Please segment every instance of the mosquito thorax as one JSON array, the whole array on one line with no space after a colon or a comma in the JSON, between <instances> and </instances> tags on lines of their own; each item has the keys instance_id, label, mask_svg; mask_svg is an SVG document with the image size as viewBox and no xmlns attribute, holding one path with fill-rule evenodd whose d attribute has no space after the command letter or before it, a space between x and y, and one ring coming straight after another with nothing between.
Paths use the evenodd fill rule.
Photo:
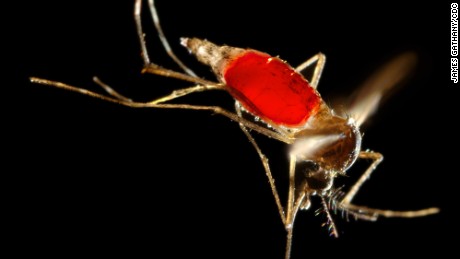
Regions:
<instances>
[{"instance_id":1,"label":"mosquito thorax","mask_svg":"<svg viewBox=\"0 0 460 259\"><path fill-rule=\"evenodd\" d=\"M352 118L343 118L332 113L332 111L323 110L310 119L308 127L296 133L296 140L292 146L291 153L294 152L297 157L298 161L313 161L324 170L337 173L344 173L356 160L361 149L361 134L358 127Z\"/></svg>"}]
</instances>

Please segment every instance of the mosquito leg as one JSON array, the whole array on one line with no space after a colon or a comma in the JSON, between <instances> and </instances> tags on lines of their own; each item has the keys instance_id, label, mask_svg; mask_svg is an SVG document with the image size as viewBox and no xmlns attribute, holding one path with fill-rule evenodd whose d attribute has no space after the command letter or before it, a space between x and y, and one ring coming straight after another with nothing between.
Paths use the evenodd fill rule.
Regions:
<instances>
[{"instance_id":1,"label":"mosquito leg","mask_svg":"<svg viewBox=\"0 0 460 259\"><path fill-rule=\"evenodd\" d=\"M181 69L185 71L185 73L192 77L197 77L195 73L190 69L186 66L183 63L175 54L170 46L168 41L163 32L157 12L153 0L149 0L148 2L153 21L159 36L161 42L166 52ZM134 17L140 44L142 55L144 61L144 65L147 67L151 65L150 59L147 50L144 33L142 27L141 16L142 4L142 0L136 0L134 10Z\"/></svg>"},{"instance_id":2,"label":"mosquito leg","mask_svg":"<svg viewBox=\"0 0 460 259\"><path fill-rule=\"evenodd\" d=\"M379 153L367 151L363 151L359 154L359 158L365 159L369 159L373 160L372 164L369 167L340 202L339 207L346 210L351 212L357 216L364 219L371 220L376 220L378 216L389 217L403 217L408 218L426 216L440 212L438 208L430 208L414 211L399 211L385 210L370 208L364 206L360 206L352 204L351 205L351 201L356 194L359 190L363 183L367 180L378 164L380 164L383 159L383 155ZM363 214L363 217L360 217L359 214Z\"/></svg>"},{"instance_id":3,"label":"mosquito leg","mask_svg":"<svg viewBox=\"0 0 460 259\"><path fill-rule=\"evenodd\" d=\"M290 155L289 176L289 186L287 206L287 212L286 219L285 228L287 232L286 247L285 259L289 259L291 253L293 233L294 223L297 213L304 203L305 199L308 199L307 193L304 191L300 192L298 198L295 197L296 187L295 179L296 163L296 155Z\"/></svg>"},{"instance_id":4,"label":"mosquito leg","mask_svg":"<svg viewBox=\"0 0 460 259\"><path fill-rule=\"evenodd\" d=\"M430 215L435 214L439 212L439 208L433 207L420 210L408 211L402 211L386 210L371 208L363 206L360 206L352 204L348 204L343 208L353 213L357 213L357 217L362 219L374 221L376 220L378 216L387 217L412 218L417 217L421 217ZM364 217L362 217L358 214L363 214Z\"/></svg>"},{"instance_id":5,"label":"mosquito leg","mask_svg":"<svg viewBox=\"0 0 460 259\"><path fill-rule=\"evenodd\" d=\"M142 71L160 75L162 76L174 78L198 84L197 86L174 91L169 95L163 97L151 102L153 104L158 104L195 92L199 92L209 90L224 90L224 86L221 84L199 78L193 74L189 75L162 68L155 64L151 63L147 50L141 23L141 16L142 0L136 0L135 4L134 13L141 49L141 54L144 61L145 68ZM108 101L113 101L106 97L97 94L90 91L71 86L58 82L54 82L49 80L31 77L31 82L49 85L70 90L102 99ZM125 103L134 103L131 99L119 93L109 86L101 81L97 77L93 77L93 81L103 88L108 94ZM170 49L160 27L158 18L154 18L156 26L159 31L162 42L166 42L165 48L170 50L168 53L170 56L175 57L174 53ZM151 2L154 12L153 1L152 0ZM173 59L180 62L177 58Z\"/></svg>"},{"instance_id":6,"label":"mosquito leg","mask_svg":"<svg viewBox=\"0 0 460 259\"><path fill-rule=\"evenodd\" d=\"M142 0L136 0L134 8L134 17L138 36L141 49L141 55L143 59L144 63L145 67L146 66L151 63L150 60L146 46L145 41L145 36L143 32L141 18Z\"/></svg>"},{"instance_id":7,"label":"mosquito leg","mask_svg":"<svg viewBox=\"0 0 460 259\"><path fill-rule=\"evenodd\" d=\"M154 5L154 0L148 0L148 3L149 7L152 17L153 21L158 33L158 35L165 50L168 55L190 76L197 77L195 73L190 69L186 66L183 63L175 54L172 50L165 36L161 26L158 14Z\"/></svg>"},{"instance_id":8,"label":"mosquito leg","mask_svg":"<svg viewBox=\"0 0 460 259\"><path fill-rule=\"evenodd\" d=\"M287 209L286 226L285 224L286 229L289 229L293 227L294 217L294 211L295 191L295 174L296 160L296 156L294 155L290 155L289 176L289 189L288 194Z\"/></svg>"},{"instance_id":9,"label":"mosquito leg","mask_svg":"<svg viewBox=\"0 0 460 259\"><path fill-rule=\"evenodd\" d=\"M296 160L295 156L291 156L290 165L289 190L287 210L287 218L286 216L279 197L276 186L275 181L271 173L268 159L262 152L260 148L257 143L244 125L240 123L240 127L254 147L259 155L263 165L271 187L274 198L276 203L283 223L287 232L286 244L285 253L285 259L289 259L291 253L293 233L293 226L296 215L302 205L305 198L307 197L305 192L300 193L299 197L295 198L295 170ZM241 108L238 102L236 102L235 107L238 116L242 117L242 113Z\"/></svg>"},{"instance_id":10,"label":"mosquito leg","mask_svg":"<svg viewBox=\"0 0 460 259\"><path fill-rule=\"evenodd\" d=\"M93 81L100 86L110 95L120 100L122 100L128 102L132 102L133 100L121 94L116 91L111 87L103 82L97 77L93 77Z\"/></svg>"},{"instance_id":11,"label":"mosquito leg","mask_svg":"<svg viewBox=\"0 0 460 259\"><path fill-rule=\"evenodd\" d=\"M193 77L186 74L163 68L160 66L153 63L151 63L146 65L142 71L142 73L149 73L158 75L166 77L175 78L181 80L195 83L200 84L219 84L214 82L197 77Z\"/></svg>"},{"instance_id":12,"label":"mosquito leg","mask_svg":"<svg viewBox=\"0 0 460 259\"><path fill-rule=\"evenodd\" d=\"M171 94L161 97L150 102L150 103L154 104L158 104L162 103L193 93L197 92L201 92L209 90L224 90L224 87L221 85L214 84L212 85L196 85L191 87L175 90ZM122 95L96 77L93 77L93 81L103 88L107 93L116 98L128 102L133 102L131 99Z\"/></svg>"},{"instance_id":13,"label":"mosquito leg","mask_svg":"<svg viewBox=\"0 0 460 259\"><path fill-rule=\"evenodd\" d=\"M158 15L155 8L153 0L148 0L148 2L153 21L158 33L158 35L166 52L173 60L176 63L185 71L186 74L163 68L160 66L151 62L148 53L146 45L145 36L142 27L141 15L142 5L142 0L136 0L134 10L134 17L138 36L141 49L141 55L143 59L144 63L144 69L141 71L144 73L150 73L162 76L173 78L190 82L198 84L209 85L217 85L217 83L199 78L195 73L181 62L179 58L175 55L170 46L163 32Z\"/></svg>"},{"instance_id":14,"label":"mosquito leg","mask_svg":"<svg viewBox=\"0 0 460 259\"><path fill-rule=\"evenodd\" d=\"M153 104L158 104L166 102L186 95L197 92L201 92L209 90L224 90L223 85L217 84L213 84L211 85L198 85L191 87L175 90L170 94L159 98L149 102ZM103 82L97 77L93 77L93 81L104 89L107 93L116 98L123 101L128 102L133 102L133 100L121 94L116 91L111 87Z\"/></svg>"},{"instance_id":15,"label":"mosquito leg","mask_svg":"<svg viewBox=\"0 0 460 259\"><path fill-rule=\"evenodd\" d=\"M295 176L296 166L297 160L296 155L290 154L289 177L289 185L287 206L286 225L285 223L286 230L293 228L294 221L297 213L304 203L305 199L309 198L307 193L303 190L305 188L301 185L298 189L298 197L296 197L296 187Z\"/></svg>"},{"instance_id":16,"label":"mosquito leg","mask_svg":"<svg viewBox=\"0 0 460 259\"><path fill-rule=\"evenodd\" d=\"M285 250L285 259L290 259L291 252L292 248L292 241L293 233L293 229L292 227L287 229L286 247Z\"/></svg>"},{"instance_id":17,"label":"mosquito leg","mask_svg":"<svg viewBox=\"0 0 460 259\"><path fill-rule=\"evenodd\" d=\"M167 77L175 78L191 82L203 84L213 83L206 80L199 79L191 70L184 66L177 57L173 60L181 66L188 74L185 74L170 70L162 68L158 65L151 63L148 53L145 40L145 36L143 32L141 18L142 0L136 0L134 10L134 17L135 21L141 49L141 55L143 59L144 63L144 67L143 72L147 72ZM168 44L162 33L161 27L158 19L156 23L155 20L158 17L152 14L156 13L155 8L153 8L154 13L151 14L154 18L155 26L160 28L159 32L160 38L167 52L171 56L171 54L175 57L175 56ZM165 39L166 45L164 45L164 41L161 39ZM189 70L191 74L186 71ZM169 48L170 52L168 52Z\"/></svg>"},{"instance_id":18,"label":"mosquito leg","mask_svg":"<svg viewBox=\"0 0 460 259\"><path fill-rule=\"evenodd\" d=\"M177 58L170 47L162 31L156 11L152 0L152 3L149 2L151 9L153 19L158 31L160 39L165 49L168 54L187 74L182 73L167 69L163 68L157 64L151 63L148 53L145 40L145 36L143 32L141 18L142 0L136 0L135 5L134 12L134 16L141 49L141 55L144 61L144 69L141 71L144 73L149 73L156 74L162 76L174 78L182 80L199 84L211 85L216 83L206 80L202 79L198 77Z\"/></svg>"},{"instance_id":19,"label":"mosquito leg","mask_svg":"<svg viewBox=\"0 0 460 259\"><path fill-rule=\"evenodd\" d=\"M361 151L359 155L359 158L365 159L369 159L373 160L373 162L348 192L341 202L343 204L349 204L361 187L365 181L369 178L371 174L375 169L382 161L384 156L380 153L367 151Z\"/></svg>"},{"instance_id":20,"label":"mosquito leg","mask_svg":"<svg viewBox=\"0 0 460 259\"><path fill-rule=\"evenodd\" d=\"M326 60L326 56L322 53L318 53L306 61L301 64L301 65L297 66L295 70L300 73L303 74L305 69L309 67L316 62L316 65L314 70L313 75L310 81L311 86L316 89L318 84L325 65Z\"/></svg>"},{"instance_id":21,"label":"mosquito leg","mask_svg":"<svg viewBox=\"0 0 460 259\"><path fill-rule=\"evenodd\" d=\"M34 83L51 86L75 92L86 95L106 101L134 108L151 108L174 109L182 109L197 110L210 111L228 118L233 121L244 124L248 128L256 131L268 137L273 138L288 144L292 144L293 139L285 136L261 126L240 117L236 114L217 106L207 106L183 104L171 104L159 103L158 99L148 102L140 102L128 101L124 99L120 99L107 96L84 89L59 82L33 77L29 78L33 84Z\"/></svg>"},{"instance_id":22,"label":"mosquito leg","mask_svg":"<svg viewBox=\"0 0 460 259\"><path fill-rule=\"evenodd\" d=\"M293 233L293 228L295 213L294 214L295 188L295 176L296 158L294 155L290 155L289 176L289 186L287 206L287 213L286 217L285 228L287 232L286 244L285 255L285 259L289 259L291 253Z\"/></svg>"},{"instance_id":23,"label":"mosquito leg","mask_svg":"<svg viewBox=\"0 0 460 259\"><path fill-rule=\"evenodd\" d=\"M278 192L276 187L275 180L272 175L271 170L269 164L269 160L263 153L255 140L244 125L244 124L240 123L239 125L241 129L247 137L253 146L256 150L262 163L271 188L272 193L274 197L281 219L284 226L286 223L286 221L284 209L281 203ZM235 102L235 109L237 114L241 119L242 117L242 113L241 108L238 102Z\"/></svg>"}]
</instances>

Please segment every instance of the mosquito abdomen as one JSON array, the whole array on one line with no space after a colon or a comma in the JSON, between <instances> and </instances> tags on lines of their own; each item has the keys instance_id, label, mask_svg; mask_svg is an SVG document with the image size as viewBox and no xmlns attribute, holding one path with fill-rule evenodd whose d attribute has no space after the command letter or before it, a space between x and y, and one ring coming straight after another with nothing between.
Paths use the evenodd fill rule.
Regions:
<instances>
[{"instance_id":1,"label":"mosquito abdomen","mask_svg":"<svg viewBox=\"0 0 460 259\"><path fill-rule=\"evenodd\" d=\"M181 44L187 48L191 53L195 55L200 62L211 67L213 71L218 77L218 79L222 81L222 72L228 62L232 60L240 55L247 50L245 49L227 46L220 46L206 40L202 40L197 38L181 38Z\"/></svg>"}]
</instances>

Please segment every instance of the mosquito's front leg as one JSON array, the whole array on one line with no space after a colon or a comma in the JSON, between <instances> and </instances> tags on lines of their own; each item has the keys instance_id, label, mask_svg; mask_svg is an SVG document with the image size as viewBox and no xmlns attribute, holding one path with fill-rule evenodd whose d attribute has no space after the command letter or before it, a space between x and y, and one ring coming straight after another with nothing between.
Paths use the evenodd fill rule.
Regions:
<instances>
[{"instance_id":1,"label":"mosquito's front leg","mask_svg":"<svg viewBox=\"0 0 460 259\"><path fill-rule=\"evenodd\" d=\"M326 60L326 56L322 53L318 53L300 65L296 67L296 71L302 74L304 74L304 70L309 67L316 62L316 65L314 70L313 75L310 81L311 86L316 89L323 71L325 64Z\"/></svg>"},{"instance_id":2,"label":"mosquito's front leg","mask_svg":"<svg viewBox=\"0 0 460 259\"><path fill-rule=\"evenodd\" d=\"M379 153L367 151L363 151L359 153L359 158L365 159L369 159L373 160L372 164L369 167L343 198L339 204L339 208L350 212L356 216L362 219L371 220L376 220L378 216L389 217L403 217L408 218L426 216L440 212L438 208L430 208L414 211L401 211L385 210L370 208L364 206L360 206L352 204L351 201L361 187L363 183L367 180L378 164L380 164L383 159L383 155Z\"/></svg>"},{"instance_id":3,"label":"mosquito's front leg","mask_svg":"<svg viewBox=\"0 0 460 259\"><path fill-rule=\"evenodd\" d=\"M289 175L289 180L288 199L286 207L286 219L285 228L287 232L286 251L285 255L285 259L289 259L291 251L294 225L295 218L299 210L304 206L306 199L309 199L309 194L304 191L300 191L296 198L296 186L295 175L297 163L297 159L296 155L290 154Z\"/></svg>"}]
</instances>

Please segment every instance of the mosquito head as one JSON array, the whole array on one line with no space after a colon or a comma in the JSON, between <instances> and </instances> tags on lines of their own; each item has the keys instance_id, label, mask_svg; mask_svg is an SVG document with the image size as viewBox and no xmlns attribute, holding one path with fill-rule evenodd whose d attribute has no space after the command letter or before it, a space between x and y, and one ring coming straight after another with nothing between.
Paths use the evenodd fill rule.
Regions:
<instances>
[{"instance_id":1,"label":"mosquito head","mask_svg":"<svg viewBox=\"0 0 460 259\"><path fill-rule=\"evenodd\" d=\"M298 175L304 180L298 182L304 182L304 190L307 190L308 193L314 193L321 194L327 191L331 188L333 184L333 180L336 173L332 171L322 168L319 164L312 161L304 161L298 163L297 168L298 166Z\"/></svg>"}]
</instances>

